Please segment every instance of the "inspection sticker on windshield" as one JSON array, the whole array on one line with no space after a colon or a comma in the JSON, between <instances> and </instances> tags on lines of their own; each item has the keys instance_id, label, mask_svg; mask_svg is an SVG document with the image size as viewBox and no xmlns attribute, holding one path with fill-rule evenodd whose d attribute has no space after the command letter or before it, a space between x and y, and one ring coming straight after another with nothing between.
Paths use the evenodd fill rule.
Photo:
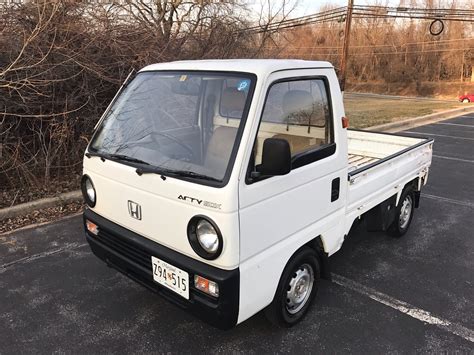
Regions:
<instances>
[{"instance_id":1,"label":"inspection sticker on windshield","mask_svg":"<svg viewBox=\"0 0 474 355\"><path fill-rule=\"evenodd\" d=\"M153 256L151 256L152 264L153 279L160 284L171 290L175 292L186 299L189 299L189 278L188 273Z\"/></svg>"},{"instance_id":2,"label":"inspection sticker on windshield","mask_svg":"<svg viewBox=\"0 0 474 355\"><path fill-rule=\"evenodd\" d=\"M238 85L237 90L240 91L247 91L248 89L249 84L249 80L241 80Z\"/></svg>"},{"instance_id":3,"label":"inspection sticker on windshield","mask_svg":"<svg viewBox=\"0 0 474 355\"><path fill-rule=\"evenodd\" d=\"M187 79L187 75L181 75L179 79L180 82L182 82L186 80Z\"/></svg>"}]
</instances>

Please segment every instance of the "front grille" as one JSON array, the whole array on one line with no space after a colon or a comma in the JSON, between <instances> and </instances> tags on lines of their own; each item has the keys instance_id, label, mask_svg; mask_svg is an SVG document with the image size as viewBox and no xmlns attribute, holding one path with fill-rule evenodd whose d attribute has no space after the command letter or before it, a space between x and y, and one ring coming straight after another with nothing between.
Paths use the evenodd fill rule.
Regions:
<instances>
[{"instance_id":1,"label":"front grille","mask_svg":"<svg viewBox=\"0 0 474 355\"><path fill-rule=\"evenodd\" d=\"M98 235L98 239L106 246L136 263L151 271L152 269L151 255L146 251L139 247L105 230L101 229Z\"/></svg>"},{"instance_id":2,"label":"front grille","mask_svg":"<svg viewBox=\"0 0 474 355\"><path fill-rule=\"evenodd\" d=\"M164 287L153 281L152 270L152 263L151 258L152 254L142 247L104 228L99 225L99 231L98 236L93 236L89 234L90 237L96 240L106 247L123 257L124 260L129 260L142 267L146 270L146 275L132 267L130 268L121 263L117 263L113 257L106 261L119 270L138 282L156 292L158 292L174 303L182 307L187 307L187 303L192 302L197 299L213 307L217 306L218 300L196 289L193 284L194 275L188 270L186 270L189 274L190 299L187 301Z\"/></svg>"}]
</instances>

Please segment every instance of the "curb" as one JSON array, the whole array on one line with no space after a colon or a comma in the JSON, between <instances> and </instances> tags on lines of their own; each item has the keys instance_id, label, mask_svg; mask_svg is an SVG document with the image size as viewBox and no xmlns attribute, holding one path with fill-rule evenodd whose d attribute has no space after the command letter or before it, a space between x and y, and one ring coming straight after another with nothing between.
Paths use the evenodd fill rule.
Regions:
<instances>
[{"instance_id":1,"label":"curb","mask_svg":"<svg viewBox=\"0 0 474 355\"><path fill-rule=\"evenodd\" d=\"M0 221L9 218L13 218L33 211L39 209L53 207L62 204L79 201L82 201L82 194L80 190L70 191L72 192L63 193L55 197L45 198L29 202L20 204L10 207L0 209Z\"/></svg>"},{"instance_id":2,"label":"curb","mask_svg":"<svg viewBox=\"0 0 474 355\"><path fill-rule=\"evenodd\" d=\"M470 105L472 106L466 107L458 108L440 112L408 119L401 121L387 123L366 128L366 130L387 132L390 133L412 128L429 123L432 123L452 118L458 116L462 113L466 112L469 113L474 112L474 106Z\"/></svg>"},{"instance_id":3,"label":"curb","mask_svg":"<svg viewBox=\"0 0 474 355\"><path fill-rule=\"evenodd\" d=\"M55 197L45 198L1 209L0 210L0 221L8 218L12 218L17 216L31 212L38 209L52 207L57 205L71 202L82 201L82 194L80 190L76 190L67 193L63 193ZM364 129L371 131L395 132L410 128L416 127L428 123L435 122L451 118L457 116L461 113L466 112L474 112L474 106L459 108L409 119L402 121L383 124L366 128Z\"/></svg>"}]
</instances>

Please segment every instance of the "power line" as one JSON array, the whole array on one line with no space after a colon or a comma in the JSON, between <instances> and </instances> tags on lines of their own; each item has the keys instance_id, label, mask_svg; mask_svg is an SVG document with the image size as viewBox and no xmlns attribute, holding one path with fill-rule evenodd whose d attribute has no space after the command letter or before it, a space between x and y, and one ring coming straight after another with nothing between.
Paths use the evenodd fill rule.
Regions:
<instances>
[{"instance_id":1,"label":"power line","mask_svg":"<svg viewBox=\"0 0 474 355\"><path fill-rule=\"evenodd\" d=\"M423 20L459 21L474 23L474 10L456 9L458 8L449 9L441 8L431 9L400 7L391 7L360 5L354 5L352 8L352 15L354 19L395 18ZM347 6L309 15L289 19L263 26L258 25L250 27L243 31L248 32L261 33L299 27L304 25L336 21L343 23L346 19Z\"/></svg>"},{"instance_id":2,"label":"power line","mask_svg":"<svg viewBox=\"0 0 474 355\"><path fill-rule=\"evenodd\" d=\"M448 52L452 52L465 51L474 50L474 47L467 48L445 49L422 50L408 51L403 51L381 52L366 52L362 53L352 52L350 56L366 56L389 55L399 55L414 54L425 53ZM286 53L296 53L305 48L296 47L288 49L281 49ZM324 55L339 55L342 48L337 48L335 53L328 52L324 53L318 53Z\"/></svg>"},{"instance_id":3,"label":"power line","mask_svg":"<svg viewBox=\"0 0 474 355\"><path fill-rule=\"evenodd\" d=\"M474 41L474 36L469 38L457 39L451 39L430 41L410 42L397 45L395 44L383 44L361 45L351 45L350 47L351 49L362 48L370 48L391 47L403 47L416 45L421 44L434 45L439 44L442 46L450 45L448 44L453 42L468 41ZM341 49L343 46L302 46L298 47L293 48L306 49ZM268 49L274 48L275 49L280 48L277 46L264 46Z\"/></svg>"},{"instance_id":4,"label":"power line","mask_svg":"<svg viewBox=\"0 0 474 355\"><path fill-rule=\"evenodd\" d=\"M474 50L474 47L470 48L468 48L462 49L464 48L448 49L426 50L413 51L393 52L377 52L367 53L351 53L351 56L362 56L367 55L365 56L372 55L376 56L379 55L397 55L414 54L427 53L448 52L454 52L463 51Z\"/></svg>"}]
</instances>

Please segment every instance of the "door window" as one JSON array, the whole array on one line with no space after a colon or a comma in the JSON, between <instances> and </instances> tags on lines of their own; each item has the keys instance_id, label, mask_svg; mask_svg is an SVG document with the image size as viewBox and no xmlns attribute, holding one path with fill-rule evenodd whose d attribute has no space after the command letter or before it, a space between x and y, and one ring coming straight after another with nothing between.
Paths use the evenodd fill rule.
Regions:
<instances>
[{"instance_id":1,"label":"door window","mask_svg":"<svg viewBox=\"0 0 474 355\"><path fill-rule=\"evenodd\" d=\"M295 80L278 82L272 85L268 92L254 149L254 170L261 162L262 150L264 140L268 138L279 138L288 141L292 155L293 169L312 162L330 154L319 154L315 152L327 149L335 151L331 114L326 87L326 83L322 78L313 79Z\"/></svg>"}]
</instances>

